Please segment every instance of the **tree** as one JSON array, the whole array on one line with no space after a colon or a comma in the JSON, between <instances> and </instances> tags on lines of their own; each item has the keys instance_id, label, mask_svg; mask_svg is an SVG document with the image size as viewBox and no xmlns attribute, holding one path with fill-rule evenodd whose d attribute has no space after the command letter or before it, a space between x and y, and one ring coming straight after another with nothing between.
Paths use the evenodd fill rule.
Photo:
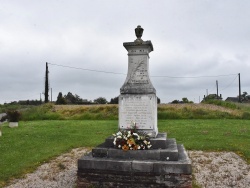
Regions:
<instances>
[{"instance_id":1,"label":"tree","mask_svg":"<svg viewBox=\"0 0 250 188\"><path fill-rule=\"evenodd\" d=\"M179 102L179 100L174 100L170 103L174 104L178 104Z\"/></svg>"},{"instance_id":2,"label":"tree","mask_svg":"<svg viewBox=\"0 0 250 188\"><path fill-rule=\"evenodd\" d=\"M175 100L170 103L175 104L181 103L179 104L184 103L193 103L193 101L189 101L185 96L183 99L182 97L182 101L176 100Z\"/></svg>"},{"instance_id":3,"label":"tree","mask_svg":"<svg viewBox=\"0 0 250 188\"><path fill-rule=\"evenodd\" d=\"M76 99L74 95L70 92L68 92L68 94L63 97L65 98L67 103L70 104L75 104L76 103Z\"/></svg>"},{"instance_id":4,"label":"tree","mask_svg":"<svg viewBox=\"0 0 250 188\"><path fill-rule=\"evenodd\" d=\"M95 98L94 103L101 104L106 104L109 102L105 99L107 98L101 97L100 97L96 99Z\"/></svg>"},{"instance_id":5,"label":"tree","mask_svg":"<svg viewBox=\"0 0 250 188\"><path fill-rule=\"evenodd\" d=\"M87 102L88 104L89 102L85 100L85 101L81 98L80 97L80 96L76 94L74 96L71 92L67 92L69 93L63 97L65 98L67 103L70 104L82 104Z\"/></svg>"},{"instance_id":6,"label":"tree","mask_svg":"<svg viewBox=\"0 0 250 188\"><path fill-rule=\"evenodd\" d=\"M189 100L186 98L182 98L183 103L189 103Z\"/></svg>"},{"instance_id":7,"label":"tree","mask_svg":"<svg viewBox=\"0 0 250 188\"><path fill-rule=\"evenodd\" d=\"M250 100L250 95L248 95L248 94L245 90L241 96L241 100L242 102L246 102Z\"/></svg>"},{"instance_id":8,"label":"tree","mask_svg":"<svg viewBox=\"0 0 250 188\"><path fill-rule=\"evenodd\" d=\"M62 92L59 92L57 99L56 104L66 104L67 103L65 98L63 97Z\"/></svg>"},{"instance_id":9,"label":"tree","mask_svg":"<svg viewBox=\"0 0 250 188\"><path fill-rule=\"evenodd\" d=\"M111 98L110 103L111 104L118 104L119 102L119 97L114 97L116 98Z\"/></svg>"},{"instance_id":10,"label":"tree","mask_svg":"<svg viewBox=\"0 0 250 188\"><path fill-rule=\"evenodd\" d=\"M160 98L157 97L157 104L160 104L161 101Z\"/></svg>"}]
</instances>

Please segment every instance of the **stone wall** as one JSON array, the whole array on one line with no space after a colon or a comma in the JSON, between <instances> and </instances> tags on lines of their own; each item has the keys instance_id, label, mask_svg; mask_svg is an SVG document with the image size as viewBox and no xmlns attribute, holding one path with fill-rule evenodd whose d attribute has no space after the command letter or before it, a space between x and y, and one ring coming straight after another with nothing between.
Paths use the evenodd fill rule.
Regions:
<instances>
[{"instance_id":1,"label":"stone wall","mask_svg":"<svg viewBox=\"0 0 250 188\"><path fill-rule=\"evenodd\" d=\"M134 172L129 174L125 172L113 172L105 170L85 170L83 171L79 170L78 175L77 186L81 188L92 187L101 187L105 188L122 187L145 188L149 187L160 188L166 187L187 188L192 188L192 175L188 174L175 174L173 173L158 175L151 173L138 173Z\"/></svg>"}]
</instances>

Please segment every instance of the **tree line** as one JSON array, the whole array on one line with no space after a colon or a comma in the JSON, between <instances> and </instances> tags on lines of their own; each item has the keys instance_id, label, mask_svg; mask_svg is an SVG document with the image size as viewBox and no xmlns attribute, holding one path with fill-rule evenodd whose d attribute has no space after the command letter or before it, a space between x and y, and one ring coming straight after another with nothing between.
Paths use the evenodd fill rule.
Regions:
<instances>
[{"instance_id":1,"label":"tree line","mask_svg":"<svg viewBox=\"0 0 250 188\"><path fill-rule=\"evenodd\" d=\"M67 93L67 95L63 95L60 91L57 97L56 104L60 105L69 104L118 104L119 100L119 98L118 96L113 98L112 97L110 101L105 100L107 99L103 97L99 97L93 100L93 101L85 99L83 99L78 95L76 94L74 95L70 92ZM160 100L157 96L157 103L160 103Z\"/></svg>"},{"instance_id":2,"label":"tree line","mask_svg":"<svg viewBox=\"0 0 250 188\"><path fill-rule=\"evenodd\" d=\"M75 94L75 95L70 92L69 92L65 95L61 94L63 93L61 92L60 91L57 97L56 104L60 105L69 104L118 104L118 97L112 98L111 99L109 103L106 99L107 98L101 97L99 97L93 100L93 101L85 99L82 99L79 95Z\"/></svg>"}]
</instances>

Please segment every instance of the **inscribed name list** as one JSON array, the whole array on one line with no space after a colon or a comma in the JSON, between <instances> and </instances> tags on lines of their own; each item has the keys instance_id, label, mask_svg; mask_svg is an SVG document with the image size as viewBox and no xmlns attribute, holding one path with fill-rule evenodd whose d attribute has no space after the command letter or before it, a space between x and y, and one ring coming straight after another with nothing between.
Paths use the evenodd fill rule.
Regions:
<instances>
[{"instance_id":1,"label":"inscribed name list","mask_svg":"<svg viewBox=\"0 0 250 188\"><path fill-rule=\"evenodd\" d=\"M155 125L156 115L155 110L157 103L155 95L121 95L119 99L119 126L121 129L125 129L129 127L131 125L131 121L132 121L136 122L137 128L140 129L153 129Z\"/></svg>"}]
</instances>

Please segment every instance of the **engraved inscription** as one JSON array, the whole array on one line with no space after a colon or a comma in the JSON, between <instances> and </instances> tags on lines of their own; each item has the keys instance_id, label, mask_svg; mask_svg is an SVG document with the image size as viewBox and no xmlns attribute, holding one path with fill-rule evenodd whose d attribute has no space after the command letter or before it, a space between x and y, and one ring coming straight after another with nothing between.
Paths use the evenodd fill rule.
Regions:
<instances>
[{"instance_id":1,"label":"engraved inscription","mask_svg":"<svg viewBox=\"0 0 250 188\"><path fill-rule=\"evenodd\" d=\"M136 97L131 97L123 98L121 102L121 104L119 104L120 112L120 127L125 129L131 124L131 120L136 122L139 129L153 129L154 125L154 120L155 116L154 111L155 111L154 106L155 105L151 97L145 97L140 96Z\"/></svg>"},{"instance_id":2,"label":"engraved inscription","mask_svg":"<svg viewBox=\"0 0 250 188\"><path fill-rule=\"evenodd\" d=\"M146 60L145 58L142 58L137 61L132 73L131 72L130 78L128 82L130 83L137 84L145 84L149 83L148 79L148 74ZM131 56L129 60L130 63L134 63L134 60Z\"/></svg>"}]
</instances>

